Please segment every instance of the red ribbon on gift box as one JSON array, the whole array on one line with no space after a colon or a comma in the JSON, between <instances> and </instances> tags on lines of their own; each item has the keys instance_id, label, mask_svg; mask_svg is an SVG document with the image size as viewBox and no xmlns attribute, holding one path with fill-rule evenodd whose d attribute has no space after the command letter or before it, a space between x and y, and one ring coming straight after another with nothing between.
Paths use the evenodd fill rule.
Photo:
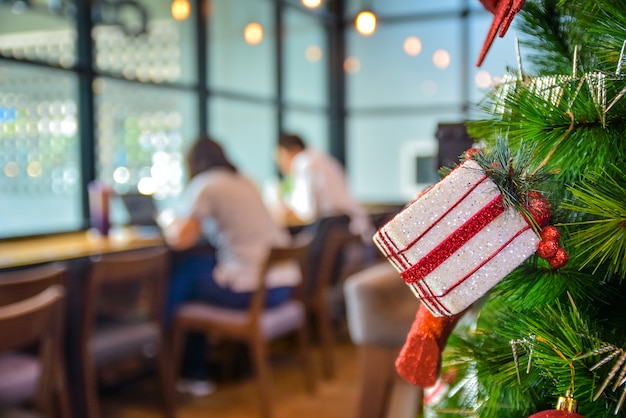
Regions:
<instances>
[{"instance_id":1,"label":"red ribbon on gift box","mask_svg":"<svg viewBox=\"0 0 626 418\"><path fill-rule=\"evenodd\" d=\"M408 243L402 249L394 251L393 244L389 237L385 235L384 244L389 251L387 256L396 262L404 269L401 273L401 277L407 284L412 285L422 301L433 311L441 315L450 315L451 313L442 303L440 299L446 296L491 260L503 250L521 234L531 228L530 224L521 229L492 253L456 282L443 292L436 295L424 279L462 247L490 223L505 212L505 208L501 194L495 197L467 220L440 243L431 250L415 264L411 265L404 253L417 243L452 211L483 182L489 179L485 175L474 184L449 208L444 212L424 231Z\"/></svg>"},{"instance_id":2,"label":"red ribbon on gift box","mask_svg":"<svg viewBox=\"0 0 626 418\"><path fill-rule=\"evenodd\" d=\"M402 269L408 269L411 265L410 261L405 257L404 253L420 240L440 221L449 213L454 209L484 181L488 180L488 177L485 175L474 183L447 211L443 213L424 231L404 246L404 248L398 250L393 241L385 231L380 237L381 242L385 247L388 259L397 263Z\"/></svg>"},{"instance_id":3,"label":"red ribbon on gift box","mask_svg":"<svg viewBox=\"0 0 626 418\"><path fill-rule=\"evenodd\" d=\"M503 196L499 195L471 217L442 242L434 248L418 262L401 273L401 276L406 283L414 286L419 295L422 302L429 306L433 312L437 312L442 315L448 315L453 314L439 300L451 292L502 251L521 234L531 228L530 224L521 229L492 253L491 256L485 258L473 269L455 283L447 288L445 292L435 295L424 278L434 271L441 264L464 245L482 229L503 213L505 209L502 200Z\"/></svg>"}]
</instances>

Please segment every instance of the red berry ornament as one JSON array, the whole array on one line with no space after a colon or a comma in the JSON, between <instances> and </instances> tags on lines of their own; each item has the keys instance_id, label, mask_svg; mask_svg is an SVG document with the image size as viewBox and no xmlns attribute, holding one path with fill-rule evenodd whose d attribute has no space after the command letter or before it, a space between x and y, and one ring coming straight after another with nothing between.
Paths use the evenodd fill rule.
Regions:
<instances>
[{"instance_id":1,"label":"red berry ornament","mask_svg":"<svg viewBox=\"0 0 626 418\"><path fill-rule=\"evenodd\" d=\"M541 230L540 235L542 240L547 241L553 241L558 243L560 239L560 232L557 227L553 226L546 226Z\"/></svg>"},{"instance_id":2,"label":"red berry ornament","mask_svg":"<svg viewBox=\"0 0 626 418\"><path fill-rule=\"evenodd\" d=\"M469 148L465 153L465 159L468 160L472 159L474 156L478 155L480 151L476 148Z\"/></svg>"},{"instance_id":3,"label":"red berry ornament","mask_svg":"<svg viewBox=\"0 0 626 418\"><path fill-rule=\"evenodd\" d=\"M578 405L577 400L571 397L571 393L568 389L566 396L561 396L558 401L556 409L552 410L543 411L533 414L528 418L584 418L583 416L577 413L578 409Z\"/></svg>"},{"instance_id":4,"label":"red berry ornament","mask_svg":"<svg viewBox=\"0 0 626 418\"><path fill-rule=\"evenodd\" d=\"M569 257L566 251L559 246L560 232L555 226L544 226L540 233L542 239L537 246L537 252L538 256L547 260L552 268L557 269L566 265L569 260Z\"/></svg>"},{"instance_id":5,"label":"red berry ornament","mask_svg":"<svg viewBox=\"0 0 626 418\"><path fill-rule=\"evenodd\" d=\"M540 193L536 191L529 191L528 194L528 199L527 208L533 217L535 221L538 225L543 226L547 225L550 217L551 211L551 207L549 201Z\"/></svg>"},{"instance_id":6,"label":"red berry ornament","mask_svg":"<svg viewBox=\"0 0 626 418\"><path fill-rule=\"evenodd\" d=\"M572 412L560 410L549 410L547 411L542 411L529 416L529 418L584 418L583 416L575 412Z\"/></svg>"},{"instance_id":7,"label":"red berry ornament","mask_svg":"<svg viewBox=\"0 0 626 418\"><path fill-rule=\"evenodd\" d=\"M537 247L537 254L542 258L547 260L555 256L560 247L557 241L548 240L540 241Z\"/></svg>"},{"instance_id":8,"label":"red berry ornament","mask_svg":"<svg viewBox=\"0 0 626 418\"><path fill-rule=\"evenodd\" d=\"M556 269L565 266L569 260L569 257L567 253L564 249L560 248L559 248L556 253L553 257L548 259L548 261L551 267Z\"/></svg>"}]
</instances>

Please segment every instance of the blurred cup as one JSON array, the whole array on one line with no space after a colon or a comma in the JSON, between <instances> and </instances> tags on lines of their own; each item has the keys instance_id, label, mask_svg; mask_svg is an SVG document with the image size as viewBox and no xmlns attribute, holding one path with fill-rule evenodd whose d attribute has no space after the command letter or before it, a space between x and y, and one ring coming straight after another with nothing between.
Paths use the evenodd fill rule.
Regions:
<instances>
[{"instance_id":1,"label":"blurred cup","mask_svg":"<svg viewBox=\"0 0 626 418\"><path fill-rule=\"evenodd\" d=\"M88 184L88 192L91 227L97 231L101 236L108 236L110 228L110 219L109 215L110 207L110 198L111 192L110 188L96 179Z\"/></svg>"}]
</instances>

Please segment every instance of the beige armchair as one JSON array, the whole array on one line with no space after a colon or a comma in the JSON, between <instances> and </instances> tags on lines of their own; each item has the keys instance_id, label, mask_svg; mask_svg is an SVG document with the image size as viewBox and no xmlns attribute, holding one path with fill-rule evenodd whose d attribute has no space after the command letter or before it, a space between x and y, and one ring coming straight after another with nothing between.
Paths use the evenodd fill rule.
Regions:
<instances>
[{"instance_id":1,"label":"beige armchair","mask_svg":"<svg viewBox=\"0 0 626 418\"><path fill-rule=\"evenodd\" d=\"M344 285L347 318L350 337L358 349L358 391L357 400L353 413L353 418L415 418L421 410L422 389L405 382L395 371L395 360L405 340L416 313L419 303L390 263L383 261L348 277Z\"/></svg>"}]
</instances>

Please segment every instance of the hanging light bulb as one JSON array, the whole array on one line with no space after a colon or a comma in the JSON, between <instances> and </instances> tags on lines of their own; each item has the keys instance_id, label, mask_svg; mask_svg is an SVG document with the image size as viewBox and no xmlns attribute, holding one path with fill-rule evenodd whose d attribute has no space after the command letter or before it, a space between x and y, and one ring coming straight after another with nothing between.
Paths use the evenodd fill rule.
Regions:
<instances>
[{"instance_id":1,"label":"hanging light bulb","mask_svg":"<svg viewBox=\"0 0 626 418\"><path fill-rule=\"evenodd\" d=\"M173 0L171 7L171 11L172 17L176 20L180 21L184 20L188 18L191 10L190 4L188 0Z\"/></svg>"},{"instance_id":2,"label":"hanging light bulb","mask_svg":"<svg viewBox=\"0 0 626 418\"><path fill-rule=\"evenodd\" d=\"M358 32L363 35L368 36L374 33L376 26L377 20L375 15L372 11L368 10L362 10L357 16L355 20L355 26Z\"/></svg>"},{"instance_id":3,"label":"hanging light bulb","mask_svg":"<svg viewBox=\"0 0 626 418\"><path fill-rule=\"evenodd\" d=\"M257 45L262 41L263 37L263 29L262 25L256 22L253 22L246 25L244 29L244 38L247 43L251 45Z\"/></svg>"},{"instance_id":4,"label":"hanging light bulb","mask_svg":"<svg viewBox=\"0 0 626 418\"><path fill-rule=\"evenodd\" d=\"M311 9L316 8L320 6L322 2L322 0L302 0L302 4L306 7Z\"/></svg>"}]
</instances>

